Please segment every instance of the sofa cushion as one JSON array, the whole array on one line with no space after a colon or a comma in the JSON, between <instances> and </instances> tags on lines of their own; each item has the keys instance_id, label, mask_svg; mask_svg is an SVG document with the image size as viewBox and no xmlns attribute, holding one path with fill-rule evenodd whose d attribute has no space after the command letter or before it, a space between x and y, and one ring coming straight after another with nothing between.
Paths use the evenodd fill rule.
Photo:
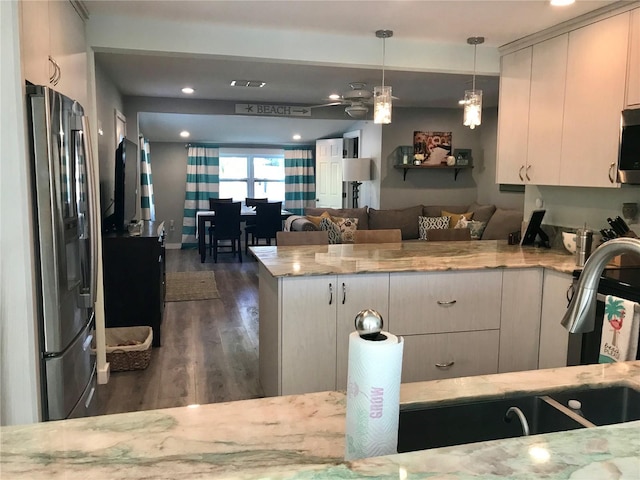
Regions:
<instances>
[{"instance_id":1,"label":"sofa cushion","mask_svg":"<svg viewBox=\"0 0 640 480\"><path fill-rule=\"evenodd\" d=\"M496 210L496 205L481 205L475 202L470 205L468 210L474 213L473 220L483 222L488 222Z\"/></svg>"},{"instance_id":2,"label":"sofa cushion","mask_svg":"<svg viewBox=\"0 0 640 480\"><path fill-rule=\"evenodd\" d=\"M378 210L371 208L369 210L369 229L400 229L402 232L402 240L419 238L418 221L418 217L422 215L422 205L418 205L403 209L398 209Z\"/></svg>"},{"instance_id":3,"label":"sofa cushion","mask_svg":"<svg viewBox=\"0 0 640 480\"><path fill-rule=\"evenodd\" d=\"M469 207L465 205L463 206L457 205L436 205L432 206L428 205L423 205L423 211L422 215L432 217L441 216L441 212L444 210L450 212L458 214L463 213L470 211Z\"/></svg>"},{"instance_id":4,"label":"sofa cushion","mask_svg":"<svg viewBox=\"0 0 640 480\"><path fill-rule=\"evenodd\" d=\"M319 216L324 212L326 212L333 217L354 218L358 218L358 229L369 229L368 213L367 212L368 208L366 206L361 208L341 209L309 207L305 209L305 215Z\"/></svg>"},{"instance_id":5,"label":"sofa cushion","mask_svg":"<svg viewBox=\"0 0 640 480\"><path fill-rule=\"evenodd\" d=\"M447 216L451 217L449 225L449 228L456 228L461 219L463 218L467 221L471 220L473 216L473 212L466 212L458 214L443 210L441 213L442 216Z\"/></svg>"},{"instance_id":6,"label":"sofa cushion","mask_svg":"<svg viewBox=\"0 0 640 480\"><path fill-rule=\"evenodd\" d=\"M482 235L482 240L508 240L508 234L512 232L520 232L523 219L523 212L519 210L503 209L499 208L498 207L487 224L483 234Z\"/></svg>"},{"instance_id":7,"label":"sofa cushion","mask_svg":"<svg viewBox=\"0 0 640 480\"><path fill-rule=\"evenodd\" d=\"M354 233L357 229L358 223L358 219L354 217L352 218L332 217L332 220L338 228L340 232L341 238L341 243L354 243Z\"/></svg>"},{"instance_id":8,"label":"sofa cushion","mask_svg":"<svg viewBox=\"0 0 640 480\"><path fill-rule=\"evenodd\" d=\"M474 220L466 222L467 229L468 227L470 231L470 238L476 240L480 240L486 227L487 222L483 222Z\"/></svg>"},{"instance_id":9,"label":"sofa cushion","mask_svg":"<svg viewBox=\"0 0 640 480\"><path fill-rule=\"evenodd\" d=\"M422 240L428 240L428 231L438 229L448 229L450 224L450 217L446 216L430 217L422 216L418 216L419 232L419 238Z\"/></svg>"}]
</instances>

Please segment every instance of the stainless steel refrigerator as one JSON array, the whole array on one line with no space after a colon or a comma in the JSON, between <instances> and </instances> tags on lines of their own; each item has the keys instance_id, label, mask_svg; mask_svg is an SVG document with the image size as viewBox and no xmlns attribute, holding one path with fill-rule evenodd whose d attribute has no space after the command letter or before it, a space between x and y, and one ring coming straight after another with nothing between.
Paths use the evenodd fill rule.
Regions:
<instances>
[{"instance_id":1,"label":"stainless steel refrigerator","mask_svg":"<svg viewBox=\"0 0 640 480\"><path fill-rule=\"evenodd\" d=\"M93 178L93 164L90 157L88 121L80 104L47 87L27 85L27 109L29 121L31 169L32 173L33 210L38 298L38 330L41 362L42 420L54 420L95 414L96 363L91 344L94 336L94 307L96 287L97 232L96 199Z\"/></svg>"}]
</instances>

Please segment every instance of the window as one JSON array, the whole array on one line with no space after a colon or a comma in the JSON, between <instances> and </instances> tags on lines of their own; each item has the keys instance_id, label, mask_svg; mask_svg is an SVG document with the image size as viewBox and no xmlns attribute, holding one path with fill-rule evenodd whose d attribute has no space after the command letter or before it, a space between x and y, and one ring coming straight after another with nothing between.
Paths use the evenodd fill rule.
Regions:
<instances>
[{"instance_id":1,"label":"window","mask_svg":"<svg viewBox=\"0 0 640 480\"><path fill-rule=\"evenodd\" d=\"M284 151L277 149L220 149L219 192L220 199L232 197L235 201L244 201L245 197L266 198L270 201L284 201L285 193L285 186Z\"/></svg>"}]
</instances>

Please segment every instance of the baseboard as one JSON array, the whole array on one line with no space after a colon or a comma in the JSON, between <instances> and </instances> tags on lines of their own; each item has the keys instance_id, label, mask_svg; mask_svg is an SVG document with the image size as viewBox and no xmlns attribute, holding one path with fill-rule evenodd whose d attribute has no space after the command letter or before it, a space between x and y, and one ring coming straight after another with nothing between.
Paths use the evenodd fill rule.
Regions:
<instances>
[{"instance_id":1,"label":"baseboard","mask_svg":"<svg viewBox=\"0 0 640 480\"><path fill-rule=\"evenodd\" d=\"M167 243L166 245L165 243L165 248L168 249L181 249L182 244L171 243Z\"/></svg>"}]
</instances>

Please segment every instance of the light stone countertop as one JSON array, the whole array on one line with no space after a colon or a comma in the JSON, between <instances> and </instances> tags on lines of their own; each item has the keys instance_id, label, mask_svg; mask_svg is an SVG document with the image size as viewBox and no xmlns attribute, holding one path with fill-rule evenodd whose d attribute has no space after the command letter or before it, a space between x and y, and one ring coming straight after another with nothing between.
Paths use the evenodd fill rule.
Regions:
<instances>
[{"instance_id":1,"label":"light stone countertop","mask_svg":"<svg viewBox=\"0 0 640 480\"><path fill-rule=\"evenodd\" d=\"M322 392L310 394L121 414L0 428L0 477L4 479L110 479L336 479L374 478L385 479L435 478L451 480L476 479L640 479L640 422L486 442L344 462L345 392ZM549 391L576 385L591 386L622 383L640 389L640 361L614 364L582 366L451 379L402 385L401 403L424 402L436 404L476 397L505 396L542 390Z\"/></svg>"},{"instance_id":2,"label":"light stone countertop","mask_svg":"<svg viewBox=\"0 0 640 480\"><path fill-rule=\"evenodd\" d=\"M251 251L273 277L339 274L461 270L493 269L498 268L529 268L536 267L547 268L564 273L570 273L576 269L574 256L564 250L508 245L507 241L486 241L419 242L409 242L381 244L346 244L334 245L274 247L268 246L250 247Z\"/></svg>"}]
</instances>

